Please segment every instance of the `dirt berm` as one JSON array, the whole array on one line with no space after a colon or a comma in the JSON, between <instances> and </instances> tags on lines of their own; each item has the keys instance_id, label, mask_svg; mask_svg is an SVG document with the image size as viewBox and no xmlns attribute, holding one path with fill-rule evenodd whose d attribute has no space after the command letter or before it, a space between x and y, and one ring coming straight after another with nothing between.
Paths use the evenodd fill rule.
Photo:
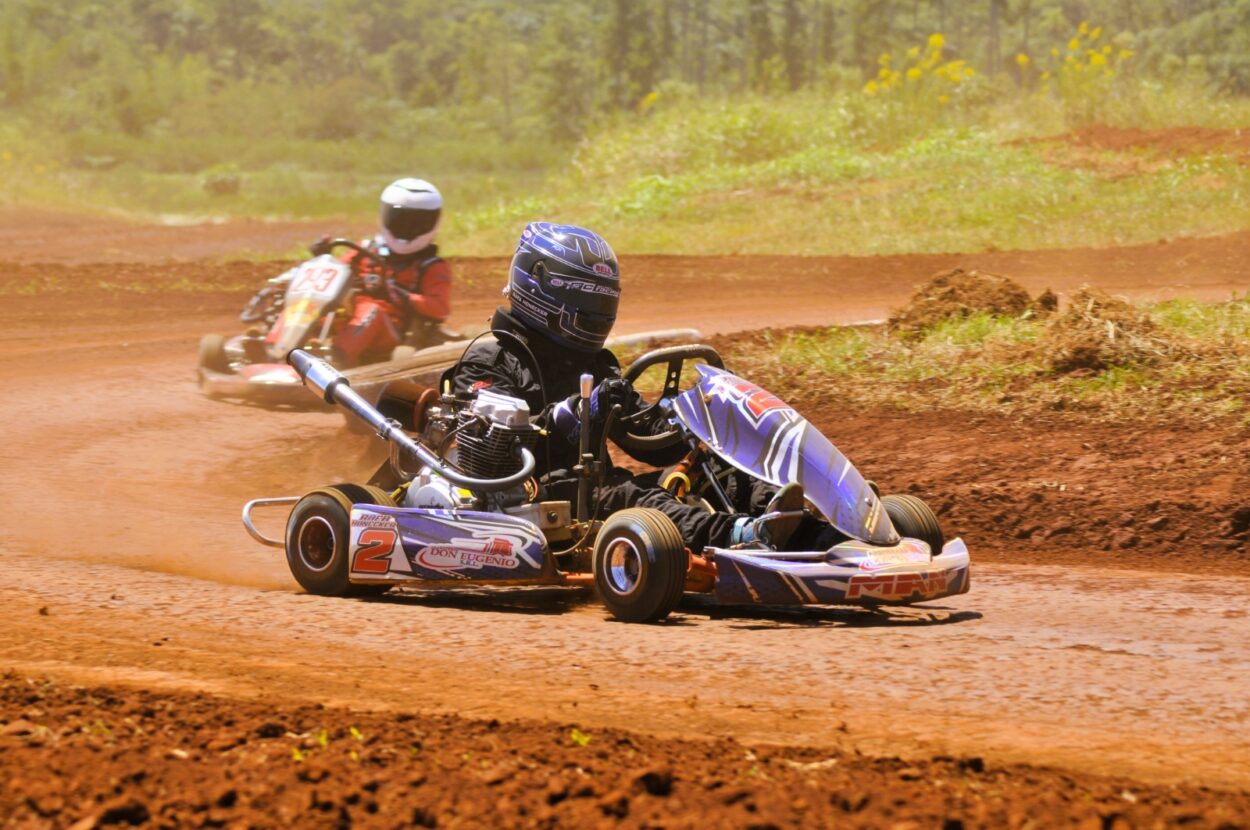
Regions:
<instances>
[{"instance_id":1,"label":"dirt berm","mask_svg":"<svg viewBox=\"0 0 1250 830\"><path fill-rule=\"evenodd\" d=\"M966 271L960 267L936 273L919 288L907 304L892 313L887 323L889 330L904 333L910 333L929 328L945 320L962 318L981 313L1002 316L1017 316L1031 309L1044 313L1052 312L1057 304L1057 298L1048 288L1034 301L1025 288L1011 278L975 270Z\"/></svg>"}]
</instances>

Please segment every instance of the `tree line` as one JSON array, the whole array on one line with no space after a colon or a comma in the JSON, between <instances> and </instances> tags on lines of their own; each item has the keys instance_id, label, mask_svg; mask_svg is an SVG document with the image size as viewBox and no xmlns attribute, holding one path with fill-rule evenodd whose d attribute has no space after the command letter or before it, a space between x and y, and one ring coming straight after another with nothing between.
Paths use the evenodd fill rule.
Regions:
<instances>
[{"instance_id":1,"label":"tree line","mask_svg":"<svg viewBox=\"0 0 1250 830\"><path fill-rule=\"evenodd\" d=\"M704 96L856 88L875 73L881 54L904 50L942 32L948 51L1008 85L1020 58L1054 48L1087 21L1136 54L1139 71L1164 79L1176 71L1202 75L1214 89L1240 94L1250 92L1250 0L663 0L457 0L60 0L4 0L0 24L0 108L61 130L115 130L135 137L166 128L197 101L222 97L245 119L283 113L285 122L318 137L337 138L365 129L383 129L396 108L465 108L482 114L506 136L521 130L573 140L606 114L643 107L669 87ZM292 106L304 114L291 122Z\"/></svg>"}]
</instances>

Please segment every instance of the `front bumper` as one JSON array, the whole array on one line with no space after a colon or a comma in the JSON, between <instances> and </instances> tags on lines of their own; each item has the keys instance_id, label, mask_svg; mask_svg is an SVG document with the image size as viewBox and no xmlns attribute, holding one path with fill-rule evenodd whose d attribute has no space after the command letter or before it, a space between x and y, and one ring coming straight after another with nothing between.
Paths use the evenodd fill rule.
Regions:
<instances>
[{"instance_id":1,"label":"front bumper","mask_svg":"<svg viewBox=\"0 0 1250 830\"><path fill-rule=\"evenodd\" d=\"M939 555L930 556L926 543L907 538L889 549L856 542L843 543L825 552L796 553L708 548L705 553L716 564L715 596L723 602L753 604L906 605L968 592L970 584L970 560L966 544L959 538L947 542Z\"/></svg>"}]
</instances>

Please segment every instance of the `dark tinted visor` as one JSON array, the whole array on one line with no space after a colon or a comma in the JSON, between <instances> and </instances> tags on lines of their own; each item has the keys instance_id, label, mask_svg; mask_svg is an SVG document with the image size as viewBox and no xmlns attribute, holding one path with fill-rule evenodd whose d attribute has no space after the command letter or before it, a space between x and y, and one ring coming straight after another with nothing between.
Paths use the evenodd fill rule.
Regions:
<instances>
[{"instance_id":1,"label":"dark tinted visor","mask_svg":"<svg viewBox=\"0 0 1250 830\"><path fill-rule=\"evenodd\" d=\"M578 312L574 318L574 328L579 332L606 339L611 332L615 321L615 315L609 315Z\"/></svg>"},{"instance_id":2,"label":"dark tinted visor","mask_svg":"<svg viewBox=\"0 0 1250 830\"><path fill-rule=\"evenodd\" d=\"M433 230L439 218L441 211L437 209L430 210L409 208L384 204L381 209L381 223L396 238L402 240L412 240L424 235Z\"/></svg>"}]
</instances>

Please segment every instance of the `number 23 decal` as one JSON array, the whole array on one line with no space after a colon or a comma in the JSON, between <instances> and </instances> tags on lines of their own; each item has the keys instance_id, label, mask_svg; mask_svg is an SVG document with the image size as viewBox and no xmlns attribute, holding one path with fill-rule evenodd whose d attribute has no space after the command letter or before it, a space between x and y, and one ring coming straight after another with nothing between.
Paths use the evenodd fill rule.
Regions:
<instances>
[{"instance_id":1,"label":"number 23 decal","mask_svg":"<svg viewBox=\"0 0 1250 830\"><path fill-rule=\"evenodd\" d=\"M353 558L352 571L357 573L386 574L390 567L389 558L393 551L397 537L396 531L382 528L370 528L361 532L357 544L357 549Z\"/></svg>"},{"instance_id":2,"label":"number 23 decal","mask_svg":"<svg viewBox=\"0 0 1250 830\"><path fill-rule=\"evenodd\" d=\"M327 291L335 278L339 275L340 271L337 267L325 267L305 266L301 271L300 276L293 286L293 291L312 291L318 293L323 293Z\"/></svg>"}]
</instances>

